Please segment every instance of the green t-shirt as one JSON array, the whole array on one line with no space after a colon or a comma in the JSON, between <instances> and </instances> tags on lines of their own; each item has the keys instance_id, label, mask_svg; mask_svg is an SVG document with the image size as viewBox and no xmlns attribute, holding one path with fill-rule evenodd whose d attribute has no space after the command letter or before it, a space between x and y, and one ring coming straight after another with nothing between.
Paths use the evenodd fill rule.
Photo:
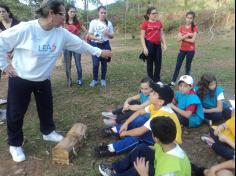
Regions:
<instances>
[{"instance_id":1,"label":"green t-shirt","mask_svg":"<svg viewBox=\"0 0 236 176\"><path fill-rule=\"evenodd\" d=\"M191 167L190 162L187 156L181 148L177 145L176 147L177 148L172 151L167 153L163 152L163 151L160 145L156 144L155 147L155 176L159 176L170 173L174 173L177 176L191 176ZM181 155L180 157L174 155L176 154L172 152L176 152L180 153L175 155Z\"/></svg>"}]
</instances>

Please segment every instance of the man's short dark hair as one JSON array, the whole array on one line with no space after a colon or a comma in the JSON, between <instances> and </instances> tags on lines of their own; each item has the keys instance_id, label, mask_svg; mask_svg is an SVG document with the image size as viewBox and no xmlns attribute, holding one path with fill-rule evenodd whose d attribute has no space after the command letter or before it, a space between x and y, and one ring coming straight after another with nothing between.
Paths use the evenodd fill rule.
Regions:
<instances>
[{"instance_id":1,"label":"man's short dark hair","mask_svg":"<svg viewBox=\"0 0 236 176\"><path fill-rule=\"evenodd\" d=\"M162 144L169 144L175 141L177 132L177 129L175 124L173 120L169 117L160 116L155 118L151 121L151 125L152 132L154 136L155 137L159 139Z\"/></svg>"}]
</instances>

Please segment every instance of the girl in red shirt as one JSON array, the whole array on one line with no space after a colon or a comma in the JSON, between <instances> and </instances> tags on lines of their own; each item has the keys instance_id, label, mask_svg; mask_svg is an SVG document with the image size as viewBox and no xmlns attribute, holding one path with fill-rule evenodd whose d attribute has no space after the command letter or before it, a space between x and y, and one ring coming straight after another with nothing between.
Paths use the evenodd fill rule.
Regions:
<instances>
[{"instance_id":1,"label":"girl in red shirt","mask_svg":"<svg viewBox=\"0 0 236 176\"><path fill-rule=\"evenodd\" d=\"M163 26L161 22L161 21L158 20L158 13L155 7L152 7L148 8L147 13L145 16L146 21L141 24L141 41L143 48L143 52L146 57L147 55L147 71L149 78L150 78L155 82L160 82L161 80L160 76L162 60L162 50L161 43L163 43L163 49L166 50L167 48L164 34L163 30ZM153 74L153 72L153 62L155 65L155 69Z\"/></svg>"},{"instance_id":2,"label":"girl in red shirt","mask_svg":"<svg viewBox=\"0 0 236 176\"><path fill-rule=\"evenodd\" d=\"M185 57L186 57L186 62L185 75L190 75L191 73L191 66L195 53L195 43L197 35L197 34L199 31L198 27L194 22L195 16L195 12L191 11L186 14L186 24L181 26L180 25L178 36L178 42L181 42L181 47L178 56L175 71L172 78L172 83L171 81L170 86L175 86L175 83L178 77L179 73L180 70Z\"/></svg>"},{"instance_id":3,"label":"girl in red shirt","mask_svg":"<svg viewBox=\"0 0 236 176\"><path fill-rule=\"evenodd\" d=\"M71 65L72 55L74 56L76 68L77 68L77 74L78 78L77 81L77 85L80 86L82 85L82 71L81 58L81 54L76 53L71 51L65 50L64 52L64 56L65 68L67 79L67 86L70 87L72 86L71 69ZM78 36L79 37L81 37L81 32L80 34L81 29L84 33L87 33L87 29L80 23L76 15L76 8L72 6L70 6L67 8L66 19L65 28L72 33Z\"/></svg>"}]
</instances>

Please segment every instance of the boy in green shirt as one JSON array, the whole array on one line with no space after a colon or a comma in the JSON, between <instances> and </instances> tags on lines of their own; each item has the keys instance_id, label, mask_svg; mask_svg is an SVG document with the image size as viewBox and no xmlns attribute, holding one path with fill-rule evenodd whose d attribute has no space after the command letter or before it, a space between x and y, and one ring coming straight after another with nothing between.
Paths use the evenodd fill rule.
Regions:
<instances>
[{"instance_id":1,"label":"boy in green shirt","mask_svg":"<svg viewBox=\"0 0 236 176\"><path fill-rule=\"evenodd\" d=\"M151 127L154 139L156 143L155 147L151 148L143 144L139 146L128 155L128 157L121 161L112 164L112 167L104 164L99 165L99 169L100 173L104 176L191 176L191 166L188 158L185 152L181 149L179 145L174 142L176 137L176 126L172 119L168 117L160 117L154 118L151 122Z\"/></svg>"}]
</instances>

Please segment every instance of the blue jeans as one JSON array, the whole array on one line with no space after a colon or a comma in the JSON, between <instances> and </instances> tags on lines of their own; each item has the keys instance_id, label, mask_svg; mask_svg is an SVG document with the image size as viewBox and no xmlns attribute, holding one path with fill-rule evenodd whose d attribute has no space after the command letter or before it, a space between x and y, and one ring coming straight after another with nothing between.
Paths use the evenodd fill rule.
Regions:
<instances>
[{"instance_id":1,"label":"blue jeans","mask_svg":"<svg viewBox=\"0 0 236 176\"><path fill-rule=\"evenodd\" d=\"M222 112L210 113L205 113L204 115L206 119L214 121L213 122L213 123L217 123L224 120L224 121L228 119L232 116L232 109L231 111L230 107L224 107L223 105L223 110ZM224 101L223 104L225 103Z\"/></svg>"},{"instance_id":2,"label":"blue jeans","mask_svg":"<svg viewBox=\"0 0 236 176\"><path fill-rule=\"evenodd\" d=\"M109 62L111 58L107 59L101 57L93 56L92 55L93 67L93 80L98 81L98 76L100 61L101 63L101 78L102 80L106 80L107 67L107 63ZM109 41L107 41L103 43L99 43L91 42L91 44L92 46L97 47L103 50L105 49L106 50L111 50L110 44Z\"/></svg>"},{"instance_id":3,"label":"blue jeans","mask_svg":"<svg viewBox=\"0 0 236 176\"><path fill-rule=\"evenodd\" d=\"M155 168L154 170L155 152L146 145L144 144L140 144L140 145L136 147L133 151L131 151L127 157L120 161L116 162L112 164L112 167L116 172L115 176L139 176L139 175L134 167L134 163L137 159L138 158L145 158L146 161L149 161L149 176L154 176Z\"/></svg>"},{"instance_id":4,"label":"blue jeans","mask_svg":"<svg viewBox=\"0 0 236 176\"><path fill-rule=\"evenodd\" d=\"M185 75L190 75L191 73L191 66L195 53L195 51L184 51L180 50L178 55L175 71L172 78L172 82L176 82L177 79L181 68L183 62L186 56L186 64L185 71Z\"/></svg>"},{"instance_id":5,"label":"blue jeans","mask_svg":"<svg viewBox=\"0 0 236 176\"><path fill-rule=\"evenodd\" d=\"M116 152L116 154L121 154L129 151L133 149L138 145L141 143L146 143L149 145L153 145L154 143L154 142L151 131L149 131L144 134L144 135L137 137L131 137L129 136L122 139L114 143L113 142L113 146ZM137 117L134 121L129 124L128 129L129 130L130 130L141 127L150 119L144 115L141 116ZM121 126L122 125L117 125L117 131L119 131Z\"/></svg>"},{"instance_id":6,"label":"blue jeans","mask_svg":"<svg viewBox=\"0 0 236 176\"><path fill-rule=\"evenodd\" d=\"M72 55L74 56L76 68L77 70L77 78L78 80L82 80L82 71L81 58L81 54L76 53L68 50L65 50L64 53L64 58L65 68L67 79L67 80L71 80L71 67Z\"/></svg>"},{"instance_id":7,"label":"blue jeans","mask_svg":"<svg viewBox=\"0 0 236 176\"><path fill-rule=\"evenodd\" d=\"M162 63L162 50L161 45L154 44L146 40L146 45L148 49L149 52L147 62L147 73L149 78L150 78L155 82L157 82L161 80L160 76ZM155 64L155 68L152 67L154 67ZM154 73L153 70L153 68L154 69Z\"/></svg>"}]
</instances>

